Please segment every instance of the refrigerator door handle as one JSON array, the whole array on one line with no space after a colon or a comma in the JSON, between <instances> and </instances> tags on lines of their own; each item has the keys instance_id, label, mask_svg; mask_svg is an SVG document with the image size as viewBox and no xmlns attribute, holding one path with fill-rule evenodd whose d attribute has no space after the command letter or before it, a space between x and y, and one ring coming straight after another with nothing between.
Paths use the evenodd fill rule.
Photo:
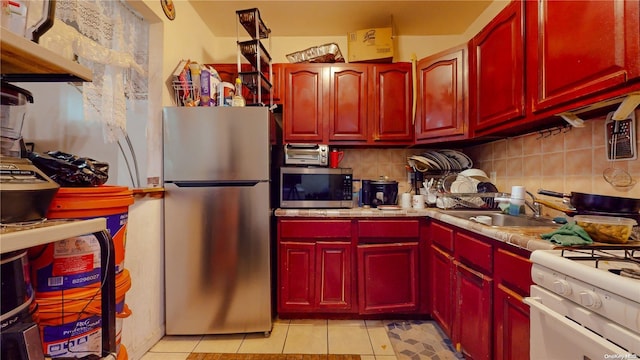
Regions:
<instances>
[{"instance_id":1,"label":"refrigerator door handle","mask_svg":"<svg viewBox=\"0 0 640 360\"><path fill-rule=\"evenodd\" d=\"M184 188L197 187L252 187L263 181L255 180L230 180L228 181L172 181L166 183L172 183L178 187Z\"/></svg>"}]
</instances>

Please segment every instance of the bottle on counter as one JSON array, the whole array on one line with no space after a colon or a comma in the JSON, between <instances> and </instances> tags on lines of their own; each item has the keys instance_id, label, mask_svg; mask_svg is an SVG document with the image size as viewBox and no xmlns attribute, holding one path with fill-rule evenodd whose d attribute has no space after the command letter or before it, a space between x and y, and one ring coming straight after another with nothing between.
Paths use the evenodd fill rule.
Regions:
<instances>
[{"instance_id":1,"label":"bottle on counter","mask_svg":"<svg viewBox=\"0 0 640 360\"><path fill-rule=\"evenodd\" d=\"M242 82L240 78L236 78L234 95L232 99L232 106L235 107L244 107L246 104L245 100L242 94Z\"/></svg>"}]
</instances>

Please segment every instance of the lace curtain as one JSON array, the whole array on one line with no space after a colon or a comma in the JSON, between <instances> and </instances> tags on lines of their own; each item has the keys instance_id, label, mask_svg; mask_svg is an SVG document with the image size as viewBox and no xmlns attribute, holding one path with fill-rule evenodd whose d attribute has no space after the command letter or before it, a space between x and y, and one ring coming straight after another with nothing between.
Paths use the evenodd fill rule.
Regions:
<instances>
[{"instance_id":1,"label":"lace curtain","mask_svg":"<svg viewBox=\"0 0 640 360\"><path fill-rule=\"evenodd\" d=\"M93 81L83 83L82 88L85 120L98 121L103 124L105 142L111 143L117 141L119 136L126 132L126 99L145 100L147 95L147 70L148 24L122 1L104 0L56 0L55 20L65 24L57 24L55 28L58 36L70 41L73 52L78 58L79 63L91 69L93 74Z\"/></svg>"}]
</instances>

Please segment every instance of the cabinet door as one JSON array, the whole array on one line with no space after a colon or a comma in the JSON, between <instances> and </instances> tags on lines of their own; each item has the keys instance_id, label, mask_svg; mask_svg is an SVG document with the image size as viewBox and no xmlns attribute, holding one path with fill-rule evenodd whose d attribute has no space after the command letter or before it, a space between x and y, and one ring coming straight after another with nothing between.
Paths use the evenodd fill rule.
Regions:
<instances>
[{"instance_id":1,"label":"cabinet door","mask_svg":"<svg viewBox=\"0 0 640 360\"><path fill-rule=\"evenodd\" d=\"M315 305L314 281L315 273L315 244L311 243L283 242L279 244L279 291L278 312L299 311L312 311Z\"/></svg>"},{"instance_id":2,"label":"cabinet door","mask_svg":"<svg viewBox=\"0 0 640 360\"><path fill-rule=\"evenodd\" d=\"M418 284L418 243L406 243L404 244L367 245L359 245L357 250L358 254L358 284L359 310L361 314L405 312L415 312L418 308L417 288Z\"/></svg>"},{"instance_id":3,"label":"cabinet door","mask_svg":"<svg viewBox=\"0 0 640 360\"><path fill-rule=\"evenodd\" d=\"M452 337L453 315L453 306L452 302L454 270L453 257L432 244L430 251L430 281L431 307L431 316L438 322L445 333L448 337Z\"/></svg>"},{"instance_id":4,"label":"cabinet door","mask_svg":"<svg viewBox=\"0 0 640 360\"><path fill-rule=\"evenodd\" d=\"M270 79L272 86L273 101L277 104L281 104L283 99L284 93L283 86L284 68L284 64L272 64L272 78Z\"/></svg>"},{"instance_id":5,"label":"cabinet door","mask_svg":"<svg viewBox=\"0 0 640 360\"><path fill-rule=\"evenodd\" d=\"M412 109L412 72L410 63L396 63L392 64L374 64L373 69L373 82L370 92L373 96L371 100L372 141L377 142L397 142L409 144L413 142L414 128Z\"/></svg>"},{"instance_id":6,"label":"cabinet door","mask_svg":"<svg viewBox=\"0 0 640 360\"><path fill-rule=\"evenodd\" d=\"M495 305L494 310L495 316L494 320L495 352L495 360L512 360L529 359L529 338L530 332L529 307L523 303L523 297L514 292L500 283L495 287L494 300Z\"/></svg>"},{"instance_id":7,"label":"cabinet door","mask_svg":"<svg viewBox=\"0 0 640 360\"><path fill-rule=\"evenodd\" d=\"M493 280L489 277L475 271L456 261L455 263L456 303L454 330L452 340L456 347L461 349L466 358L491 360L492 336L492 292Z\"/></svg>"},{"instance_id":8,"label":"cabinet door","mask_svg":"<svg viewBox=\"0 0 640 360\"><path fill-rule=\"evenodd\" d=\"M465 45L420 60L417 65L418 86L419 90L416 126L416 142L423 143L431 141L441 141L445 139L464 139L468 137L469 128L468 123L468 94L467 88L468 78L467 49Z\"/></svg>"},{"instance_id":9,"label":"cabinet door","mask_svg":"<svg viewBox=\"0 0 640 360\"><path fill-rule=\"evenodd\" d=\"M319 311L344 310L351 310L353 305L352 302L352 268L351 247L351 243L318 242L316 246L316 265L317 271L316 280L316 298L317 302L316 306Z\"/></svg>"},{"instance_id":10,"label":"cabinet door","mask_svg":"<svg viewBox=\"0 0 640 360\"><path fill-rule=\"evenodd\" d=\"M476 36L470 41L470 72L471 76L470 91L472 96L470 104L474 131L483 130L513 121L524 116L524 65L523 18L523 1L517 0L511 3L497 16Z\"/></svg>"},{"instance_id":11,"label":"cabinet door","mask_svg":"<svg viewBox=\"0 0 640 360\"><path fill-rule=\"evenodd\" d=\"M328 95L328 87L324 88L327 68L319 64L298 64L296 65L286 65L284 70L285 92L285 97L283 113L284 131L284 142L299 142L326 143L327 139L325 127L326 123L325 118L329 113L324 100Z\"/></svg>"},{"instance_id":12,"label":"cabinet door","mask_svg":"<svg viewBox=\"0 0 640 360\"><path fill-rule=\"evenodd\" d=\"M630 79L640 75L640 49L639 4L638 0L620 1L561 1L539 0L526 2L527 32L528 89L532 97L531 101L534 112L578 99L583 96L602 91L624 83Z\"/></svg>"},{"instance_id":13,"label":"cabinet door","mask_svg":"<svg viewBox=\"0 0 640 360\"><path fill-rule=\"evenodd\" d=\"M329 141L366 141L368 133L367 125L368 115L368 65L335 65L330 67L329 110Z\"/></svg>"}]
</instances>

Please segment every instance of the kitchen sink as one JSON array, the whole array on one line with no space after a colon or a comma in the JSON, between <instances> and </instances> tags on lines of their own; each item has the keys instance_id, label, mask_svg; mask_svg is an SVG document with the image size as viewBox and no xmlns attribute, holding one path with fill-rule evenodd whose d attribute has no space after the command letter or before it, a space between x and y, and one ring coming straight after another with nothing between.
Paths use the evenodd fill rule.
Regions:
<instances>
[{"instance_id":1,"label":"kitchen sink","mask_svg":"<svg viewBox=\"0 0 640 360\"><path fill-rule=\"evenodd\" d=\"M537 218L530 216L514 216L495 211L476 211L454 210L441 211L448 215L468 220L471 218L478 216L489 216L492 220L492 226L501 227L548 227L559 226L552 219L543 217Z\"/></svg>"}]
</instances>

